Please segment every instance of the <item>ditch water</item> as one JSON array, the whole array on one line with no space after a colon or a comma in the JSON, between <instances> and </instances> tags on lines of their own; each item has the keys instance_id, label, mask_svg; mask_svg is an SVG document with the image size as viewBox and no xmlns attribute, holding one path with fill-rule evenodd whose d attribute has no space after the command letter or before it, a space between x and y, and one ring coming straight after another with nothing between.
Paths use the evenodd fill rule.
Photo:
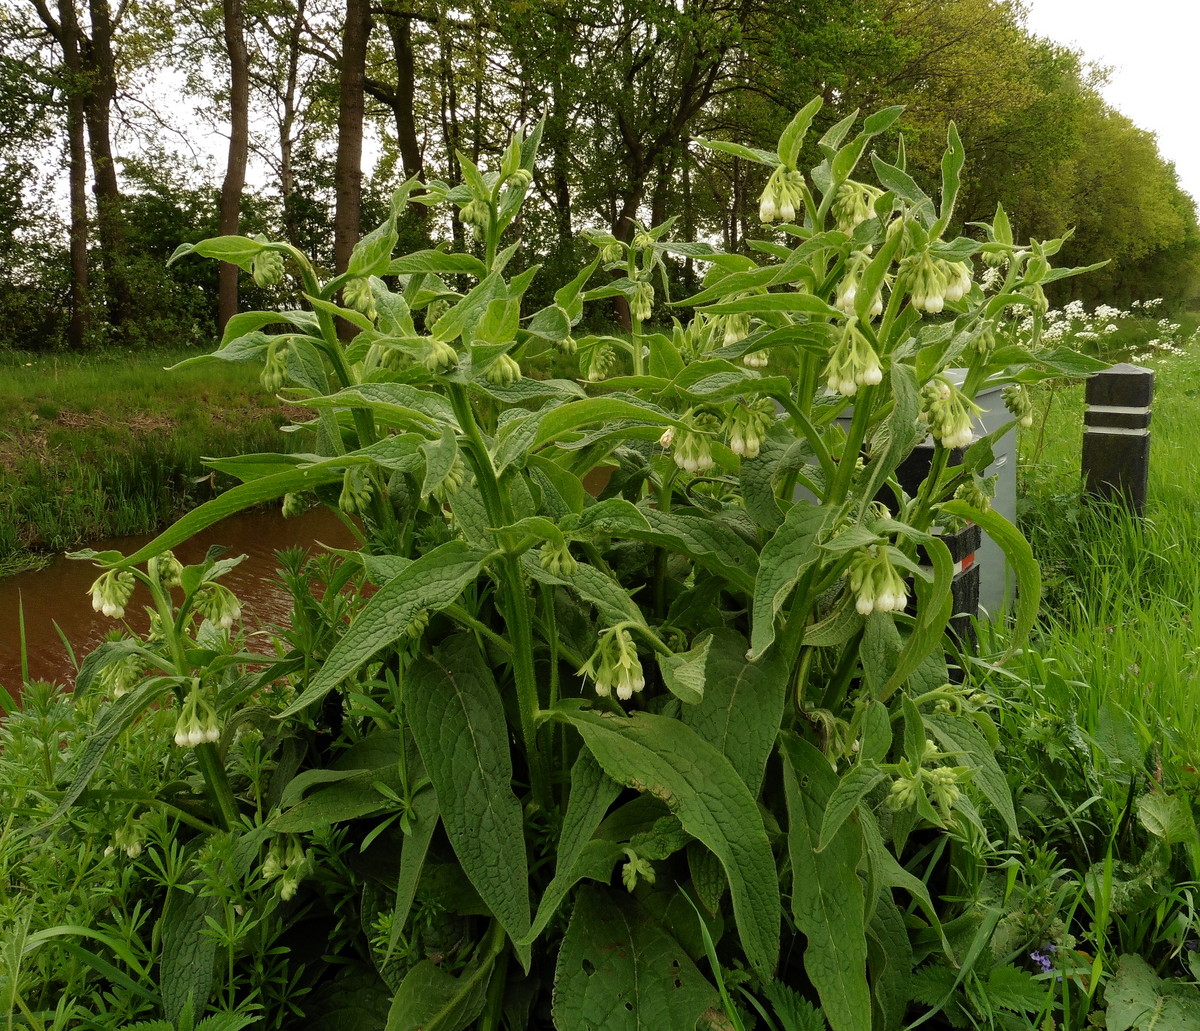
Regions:
<instances>
[{"instance_id":1,"label":"ditch water","mask_svg":"<svg viewBox=\"0 0 1200 1031\"><path fill-rule=\"evenodd\" d=\"M122 622L93 611L89 589L99 572L91 562L70 560L60 556L44 568L0 580L0 684L16 695L21 685L20 641L19 626L23 610L30 679L72 684L75 670L63 641L65 637L79 662ZM247 629L285 621L291 608L287 594L275 581L276 550L295 545L318 551L321 544L339 548L354 547L352 534L335 514L322 506L286 521L277 508L240 514L224 519L175 550L184 564L199 562L211 545L228 547L227 558L245 553L246 559L220 581L240 597ZM138 634L147 630L145 591L139 588L126 612L126 621ZM154 534L109 539L90 545L96 550L114 549L128 554L153 538Z\"/></svg>"}]
</instances>

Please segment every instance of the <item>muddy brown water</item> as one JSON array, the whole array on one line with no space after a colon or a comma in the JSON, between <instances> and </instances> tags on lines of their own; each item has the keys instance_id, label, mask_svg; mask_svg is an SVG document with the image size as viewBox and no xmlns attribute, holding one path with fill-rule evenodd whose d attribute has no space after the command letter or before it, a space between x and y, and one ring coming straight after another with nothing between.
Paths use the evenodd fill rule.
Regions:
<instances>
[{"instance_id":1,"label":"muddy brown water","mask_svg":"<svg viewBox=\"0 0 1200 1031\"><path fill-rule=\"evenodd\" d=\"M16 695L21 683L19 616L23 610L30 678L72 685L75 671L61 637L66 638L79 661L123 623L93 612L89 590L99 571L92 563L58 557L47 567L0 580L0 684ZM185 564L201 561L211 545L228 547L225 557L245 554L247 558L221 581L240 598L249 627L285 622L290 610L290 599L277 581L275 550L298 545L316 552L323 546L346 548L355 546L352 534L333 512L321 507L285 521L277 509L244 513L222 520L174 551ZM137 588L124 620L136 632L145 632L147 621L143 607L149 602L143 588ZM129 554L153 538L154 534L110 539L90 545L97 551L113 549Z\"/></svg>"}]
</instances>

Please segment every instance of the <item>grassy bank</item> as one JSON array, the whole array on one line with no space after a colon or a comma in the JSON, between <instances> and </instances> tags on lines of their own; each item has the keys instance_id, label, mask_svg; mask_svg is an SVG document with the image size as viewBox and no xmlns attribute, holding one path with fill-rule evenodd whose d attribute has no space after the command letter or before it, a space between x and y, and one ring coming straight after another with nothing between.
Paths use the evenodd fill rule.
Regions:
<instances>
[{"instance_id":1,"label":"grassy bank","mask_svg":"<svg viewBox=\"0 0 1200 1031\"><path fill-rule=\"evenodd\" d=\"M1037 649L1055 660L1065 682L1075 686L1068 694L1082 728L1097 728L1100 708L1108 701L1115 702L1184 766L1200 765L1200 702L1192 688L1200 672L1200 580L1195 569L1200 549L1200 439L1197 417L1200 406L1200 344L1186 322L1172 333L1157 321L1142 324L1141 338L1105 352L1107 360L1133 360L1157 370L1152 428L1150 491L1145 518L1133 518L1122 506L1081 500L1079 471L1084 401L1082 385L1051 384L1040 392L1042 415L1022 441L1020 520L1041 563L1046 591ZM1130 325L1119 332L1132 335Z\"/></svg>"},{"instance_id":2,"label":"grassy bank","mask_svg":"<svg viewBox=\"0 0 1200 1031\"><path fill-rule=\"evenodd\" d=\"M165 368L197 352L193 348L149 352L109 351L83 355L42 355L0 351L0 576L37 564L45 553L64 550L101 537L149 531L225 486L207 475L200 457L280 449L278 403L266 397L253 366L229 364L203 366L167 372Z\"/></svg>"}]
</instances>

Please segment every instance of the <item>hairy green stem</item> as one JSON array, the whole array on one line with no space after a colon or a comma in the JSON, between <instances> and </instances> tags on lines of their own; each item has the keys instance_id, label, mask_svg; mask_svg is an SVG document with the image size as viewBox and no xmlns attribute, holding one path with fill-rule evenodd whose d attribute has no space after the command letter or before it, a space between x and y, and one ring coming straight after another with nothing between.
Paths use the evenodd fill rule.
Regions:
<instances>
[{"instance_id":1,"label":"hairy green stem","mask_svg":"<svg viewBox=\"0 0 1200 1031\"><path fill-rule=\"evenodd\" d=\"M517 696L520 727L529 769L531 787L535 800L547 807L550 803L547 758L538 746L536 716L541 709L533 651L533 625L528 592L517 555L505 554L499 560L500 574L500 592L512 647L511 657ZM481 434L465 388L462 384L450 383L448 390L453 409L469 445L467 454L475 473L489 521L495 528L511 525L514 521L511 508L501 490L490 452Z\"/></svg>"}]
</instances>

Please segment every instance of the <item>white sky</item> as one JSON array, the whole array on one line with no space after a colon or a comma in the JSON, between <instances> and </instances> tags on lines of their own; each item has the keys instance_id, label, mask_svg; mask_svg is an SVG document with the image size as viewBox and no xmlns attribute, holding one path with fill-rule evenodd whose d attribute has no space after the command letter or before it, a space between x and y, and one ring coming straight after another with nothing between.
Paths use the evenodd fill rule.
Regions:
<instances>
[{"instance_id":1,"label":"white sky","mask_svg":"<svg viewBox=\"0 0 1200 1031\"><path fill-rule=\"evenodd\" d=\"M1142 128L1157 134L1160 153L1175 165L1182 188L1200 203L1200 118L1196 115L1198 46L1200 39L1200 4L1192 0L1024 0L1028 11L1027 27L1037 35L1047 37L1082 52L1089 61L1112 68L1108 85L1101 90L1106 101Z\"/></svg>"}]
</instances>

